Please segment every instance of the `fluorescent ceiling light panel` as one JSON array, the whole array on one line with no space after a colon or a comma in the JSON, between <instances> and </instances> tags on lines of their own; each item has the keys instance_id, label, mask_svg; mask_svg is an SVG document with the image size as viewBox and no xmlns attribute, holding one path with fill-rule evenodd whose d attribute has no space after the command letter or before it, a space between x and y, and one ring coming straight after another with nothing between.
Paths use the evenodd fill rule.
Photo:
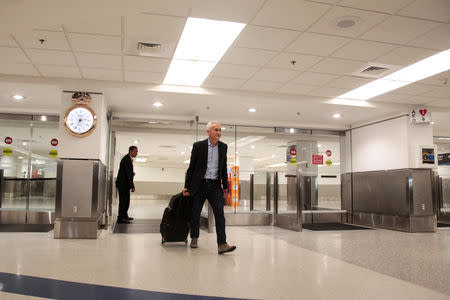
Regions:
<instances>
[{"instance_id":1,"label":"fluorescent ceiling light panel","mask_svg":"<svg viewBox=\"0 0 450 300\"><path fill-rule=\"evenodd\" d=\"M136 162L146 162L147 160L147 158L136 158Z\"/></svg>"},{"instance_id":2,"label":"fluorescent ceiling light panel","mask_svg":"<svg viewBox=\"0 0 450 300\"><path fill-rule=\"evenodd\" d=\"M445 71L450 69L450 50L445 50L411 65L406 67L387 76L383 78L388 80L405 81L411 83L415 82L434 75Z\"/></svg>"},{"instance_id":3,"label":"fluorescent ceiling light panel","mask_svg":"<svg viewBox=\"0 0 450 300\"><path fill-rule=\"evenodd\" d=\"M182 85L195 86L200 86L215 67L216 63L212 62L199 61L181 60L177 60L173 59L170 65L168 72L165 77L164 84Z\"/></svg>"},{"instance_id":4,"label":"fluorescent ceiling light panel","mask_svg":"<svg viewBox=\"0 0 450 300\"><path fill-rule=\"evenodd\" d=\"M366 100L407 85L423 79L440 73L450 69L450 49L448 49L431 56L411 65L397 71L389 75L371 82L337 97L333 100L351 99L349 100Z\"/></svg>"},{"instance_id":5,"label":"fluorescent ceiling light panel","mask_svg":"<svg viewBox=\"0 0 450 300\"><path fill-rule=\"evenodd\" d=\"M246 25L242 23L219 21L197 18L188 18L164 82L166 84L200 86L240 33ZM176 63L183 60L183 63ZM198 74L191 72L200 72ZM190 60L190 63L185 62Z\"/></svg>"}]
</instances>

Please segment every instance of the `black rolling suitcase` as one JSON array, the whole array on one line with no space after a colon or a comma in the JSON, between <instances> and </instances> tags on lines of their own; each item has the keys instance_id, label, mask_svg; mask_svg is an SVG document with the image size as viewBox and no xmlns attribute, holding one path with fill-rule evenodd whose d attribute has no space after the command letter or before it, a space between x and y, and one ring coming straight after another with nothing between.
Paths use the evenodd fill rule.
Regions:
<instances>
[{"instance_id":1,"label":"black rolling suitcase","mask_svg":"<svg viewBox=\"0 0 450 300\"><path fill-rule=\"evenodd\" d=\"M160 231L162 238L162 245L166 242L183 242L187 243L187 237L189 233L190 229L190 222L192 206L191 197L185 197L180 193L173 196L172 197L167 208L164 211L163 217L160 226Z\"/></svg>"}]
</instances>

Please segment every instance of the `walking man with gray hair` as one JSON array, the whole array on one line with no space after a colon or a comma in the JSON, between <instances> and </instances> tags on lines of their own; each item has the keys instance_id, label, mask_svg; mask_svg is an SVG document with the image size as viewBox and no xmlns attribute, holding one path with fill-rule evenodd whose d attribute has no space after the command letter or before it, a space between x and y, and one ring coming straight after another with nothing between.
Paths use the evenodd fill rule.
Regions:
<instances>
[{"instance_id":1,"label":"walking man with gray hair","mask_svg":"<svg viewBox=\"0 0 450 300\"><path fill-rule=\"evenodd\" d=\"M215 219L218 248L218 253L221 254L234 251L237 247L228 245L226 241L224 207L224 198L228 188L227 165L227 145L220 141L221 133L221 124L215 121L212 121L207 124L207 130L208 138L193 144L189 167L186 174L185 185L182 191L184 196L192 196L193 203L191 225L191 239L190 248L198 248L199 227L201 211L205 201L207 199L213 210Z\"/></svg>"}]
</instances>

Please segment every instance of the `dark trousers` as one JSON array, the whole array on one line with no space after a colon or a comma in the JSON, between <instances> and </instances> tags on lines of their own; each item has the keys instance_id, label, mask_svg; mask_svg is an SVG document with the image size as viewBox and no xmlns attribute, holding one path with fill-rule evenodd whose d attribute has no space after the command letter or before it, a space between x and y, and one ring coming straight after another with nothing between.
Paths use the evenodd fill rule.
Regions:
<instances>
[{"instance_id":1,"label":"dark trousers","mask_svg":"<svg viewBox=\"0 0 450 300\"><path fill-rule=\"evenodd\" d=\"M192 209L191 230L190 234L191 238L199 238L199 229L200 217L203 206L206 198L211 206L214 213L215 221L216 228L217 240L218 245L226 243L225 223L224 210L224 203L223 192L220 185L219 180L211 182L204 182L197 192L192 196L193 205Z\"/></svg>"},{"instance_id":2,"label":"dark trousers","mask_svg":"<svg viewBox=\"0 0 450 300\"><path fill-rule=\"evenodd\" d=\"M118 188L119 192L119 202L118 217L119 221L120 219L124 219L128 217L127 211L128 211L130 203L130 189L128 188Z\"/></svg>"}]
</instances>

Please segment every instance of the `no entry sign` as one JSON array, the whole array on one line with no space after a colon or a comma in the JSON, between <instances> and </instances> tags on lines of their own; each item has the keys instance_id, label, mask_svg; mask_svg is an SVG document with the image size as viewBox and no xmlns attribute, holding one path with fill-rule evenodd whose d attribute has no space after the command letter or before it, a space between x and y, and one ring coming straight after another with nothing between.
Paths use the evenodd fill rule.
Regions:
<instances>
[{"instance_id":1,"label":"no entry sign","mask_svg":"<svg viewBox=\"0 0 450 300\"><path fill-rule=\"evenodd\" d=\"M50 143L51 143L52 146L57 146L58 144L58 139L54 138L53 138Z\"/></svg>"},{"instance_id":2,"label":"no entry sign","mask_svg":"<svg viewBox=\"0 0 450 300\"><path fill-rule=\"evenodd\" d=\"M14 141L13 140L12 138L8 136L9 137L5 137L4 141L6 144L10 144Z\"/></svg>"}]
</instances>

